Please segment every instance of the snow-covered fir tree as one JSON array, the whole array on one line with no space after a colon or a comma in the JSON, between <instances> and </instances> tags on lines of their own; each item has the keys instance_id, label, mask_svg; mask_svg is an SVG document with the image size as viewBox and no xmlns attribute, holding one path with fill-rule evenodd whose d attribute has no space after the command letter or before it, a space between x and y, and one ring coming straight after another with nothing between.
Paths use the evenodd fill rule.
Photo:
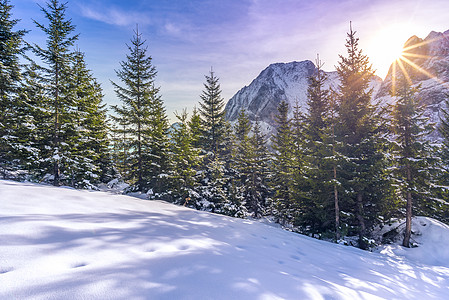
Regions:
<instances>
[{"instance_id":1,"label":"snow-covered fir tree","mask_svg":"<svg viewBox=\"0 0 449 300\"><path fill-rule=\"evenodd\" d=\"M396 187L398 196L406 203L406 227L403 242L403 247L410 247L411 229L411 220L413 213L413 206L417 209L419 213L430 214L428 210L432 205L434 198L432 190L434 175L431 171L435 171L435 152L431 145L429 140L425 138L433 129L432 125L424 115L424 107L417 96L418 88L412 86L405 77L401 77L396 80L395 90L391 93L396 99L391 115L392 121L392 130L394 141L392 144L392 151L394 162L394 186Z\"/></svg>"},{"instance_id":2,"label":"snow-covered fir tree","mask_svg":"<svg viewBox=\"0 0 449 300\"><path fill-rule=\"evenodd\" d=\"M202 142L201 140L202 148L207 152L212 152L214 156L219 155L221 150L223 149L223 145L225 133L224 106L225 105L224 100L221 95L221 90L219 82L219 78L215 76L215 73L211 70L208 75L205 76L206 80L204 84L204 90L200 96L201 100L199 103L199 112L201 117L202 129Z\"/></svg>"},{"instance_id":3,"label":"snow-covered fir tree","mask_svg":"<svg viewBox=\"0 0 449 300\"><path fill-rule=\"evenodd\" d=\"M103 96L100 86L88 69L83 54L78 50L73 49L74 43L79 37L73 33L76 28L66 16L67 5L56 0L51 0L45 6L40 8L49 24L43 24L35 21L36 26L46 34L47 38L45 47L35 44L31 47L40 62L31 61L24 73L24 78L21 96L28 108L27 112L34 129L29 133L30 145L36 149L37 159L32 163L35 179L41 181L48 181L56 185L64 184L82 188L95 188L100 183L110 180L112 173L112 167L109 151L109 142L107 134L106 113L105 107L102 103Z\"/></svg>"},{"instance_id":4,"label":"snow-covered fir tree","mask_svg":"<svg viewBox=\"0 0 449 300\"><path fill-rule=\"evenodd\" d=\"M303 190L302 201L302 208L301 223L306 231L313 234L329 231L333 231L339 226L332 221L335 220L335 214L339 214L338 208L336 212L333 176L334 158L332 143L332 131L330 130L332 126L332 115L330 93L324 86L326 80L326 76L322 69L322 64L317 57L316 64L317 68L315 72L309 79L310 83L308 89L307 109L302 124L303 128L300 143L304 157L304 184L299 187Z\"/></svg>"},{"instance_id":5,"label":"snow-covered fir tree","mask_svg":"<svg viewBox=\"0 0 449 300\"><path fill-rule=\"evenodd\" d=\"M197 149L200 149L201 145L202 128L202 124L201 117L197 108L195 106L192 112L192 114L188 123L189 130L191 134L192 138L192 146Z\"/></svg>"},{"instance_id":6,"label":"snow-covered fir tree","mask_svg":"<svg viewBox=\"0 0 449 300\"><path fill-rule=\"evenodd\" d=\"M27 162L29 162L33 152L27 145L27 138L30 129L28 126L29 122L25 113L27 108L21 97L19 97L20 87L22 78L19 57L23 52L23 38L26 32L25 30L15 30L14 28L20 20L12 19L11 11L13 7L8 0L1 0L0 3L0 176L3 178L17 178L18 174L17 171L26 169Z\"/></svg>"},{"instance_id":7,"label":"snow-covered fir tree","mask_svg":"<svg viewBox=\"0 0 449 300\"><path fill-rule=\"evenodd\" d=\"M159 94L159 88L155 87L156 70L152 63L152 58L147 53L145 43L137 28L128 48L130 53L126 56L126 60L120 62L121 69L116 71L117 76L123 84L113 83L117 97L121 100L122 105L111 106L116 115L111 116L117 126L123 126L119 133L125 135L129 142L127 147L129 151L124 178L131 184L129 191L149 192L150 196L163 192L167 180L168 172L169 146L167 134L168 122L162 100Z\"/></svg>"},{"instance_id":8,"label":"snow-covered fir tree","mask_svg":"<svg viewBox=\"0 0 449 300\"><path fill-rule=\"evenodd\" d=\"M271 180L271 186L274 191L273 199L274 213L281 224L292 224L297 217L299 207L294 195L294 185L292 180L294 172L294 145L293 134L291 122L288 117L288 105L285 101L281 101L278 107L278 114L276 117L277 129L276 133L272 136L272 146L274 153L272 154L273 160L273 172Z\"/></svg>"},{"instance_id":9,"label":"snow-covered fir tree","mask_svg":"<svg viewBox=\"0 0 449 300\"><path fill-rule=\"evenodd\" d=\"M32 49L35 55L41 60L44 65L39 65L42 81L45 85L45 96L42 109L47 109L51 112L52 120L38 142L41 146L41 168L45 173L45 178L53 182L55 186L60 185L62 181L68 181L71 175L69 168L73 162L71 158L71 152L73 148L74 136L76 136L76 102L75 95L71 85L73 79L71 71L74 58L73 46L79 35L73 34L75 27L66 16L67 3L61 3L57 0L50 0L41 10L48 21L47 25L34 21L37 27L43 31L47 38L45 48L35 44Z\"/></svg>"},{"instance_id":10,"label":"snow-covered fir tree","mask_svg":"<svg viewBox=\"0 0 449 300\"><path fill-rule=\"evenodd\" d=\"M259 217L263 215L268 214L271 207L271 198L270 200L271 191L269 187L269 182L271 174L271 158L267 146L267 140L266 135L262 133L262 132L258 118L257 117L253 125L251 141L250 142L254 148L252 159L251 179L249 183L250 187L250 199L246 201L248 211L252 212L254 217Z\"/></svg>"},{"instance_id":11,"label":"snow-covered fir tree","mask_svg":"<svg viewBox=\"0 0 449 300\"><path fill-rule=\"evenodd\" d=\"M445 104L445 108L441 110L440 126L438 128L439 132L443 138L443 140L440 150L439 148L440 166L441 170L439 176L439 184L441 187L439 192L443 201L440 202L441 207L440 211L443 212L438 214L438 219L445 222L449 222L449 161L449 94L446 94Z\"/></svg>"},{"instance_id":12,"label":"snow-covered fir tree","mask_svg":"<svg viewBox=\"0 0 449 300\"><path fill-rule=\"evenodd\" d=\"M241 206L239 200L235 197L236 195L232 180L234 171L231 167L231 151L233 143L230 124L224 120L224 100L221 95L221 90L218 78L211 69L210 74L205 76L204 90L200 96L199 108L200 126L196 123L191 122L191 126L195 125L195 130L200 129L200 135L198 144L204 157L199 171L201 184L198 187L198 196L201 200L199 203L199 208L236 216L240 214ZM197 135L198 131L193 134Z\"/></svg>"},{"instance_id":13,"label":"snow-covered fir tree","mask_svg":"<svg viewBox=\"0 0 449 300\"><path fill-rule=\"evenodd\" d=\"M336 68L340 80L338 102L338 122L336 128L337 141L341 143L338 151L344 156L339 173L344 192L341 196L341 205L343 210L355 217L355 220L348 219L347 221L351 227L356 221L360 248L367 248L366 240L367 230L375 221L381 210L380 201L384 198L379 193L383 190L378 186L384 182L382 177L385 164L384 156L377 142L379 123L377 119L376 108L371 104L372 91L369 87L369 82L373 77L374 73L368 58L358 46L359 39L355 36L356 32L352 30L351 25L346 41L347 56L340 55L340 60Z\"/></svg>"},{"instance_id":14,"label":"snow-covered fir tree","mask_svg":"<svg viewBox=\"0 0 449 300\"><path fill-rule=\"evenodd\" d=\"M306 215L312 207L307 198L307 190L308 190L305 171L306 171L304 159L305 155L303 143L304 141L304 128L305 122L304 115L298 101L293 108L293 118L290 120L292 132L292 159L291 164L292 172L292 185L293 189L292 192L293 198L297 208L295 213L295 217L293 221L293 224L300 227L303 227Z\"/></svg>"},{"instance_id":15,"label":"snow-covered fir tree","mask_svg":"<svg viewBox=\"0 0 449 300\"><path fill-rule=\"evenodd\" d=\"M53 123L53 117L46 95L46 86L41 69L36 63L32 62L24 66L23 79L21 85L21 91L20 96L22 103L25 103L24 108L26 108L23 113L27 118L27 123L30 130L27 134L27 138L22 141L23 146L30 150L30 154L28 161L28 167L31 179L42 180L42 176L48 173L48 164L42 162L43 158L45 161L45 154L51 149L51 145L46 145L42 143Z\"/></svg>"},{"instance_id":16,"label":"snow-covered fir tree","mask_svg":"<svg viewBox=\"0 0 449 300\"><path fill-rule=\"evenodd\" d=\"M178 120L177 126L174 126L171 135L171 143L172 165L171 177L172 185L171 184L172 192L171 197L174 202L188 206L194 205L195 201L199 199L195 190L199 184L197 174L199 166L201 162L200 149L194 147L194 142L196 141L196 137L189 126L187 111L183 109L182 113L177 113L175 114Z\"/></svg>"},{"instance_id":17,"label":"snow-covered fir tree","mask_svg":"<svg viewBox=\"0 0 449 300\"><path fill-rule=\"evenodd\" d=\"M250 137L251 126L250 121L244 110L241 110L234 128L234 144L232 148L232 155L231 166L234 170L233 183L233 189L235 200L245 205L248 200L250 204L252 196L250 190L250 186L252 166L253 146L252 148Z\"/></svg>"},{"instance_id":18,"label":"snow-covered fir tree","mask_svg":"<svg viewBox=\"0 0 449 300\"><path fill-rule=\"evenodd\" d=\"M234 177L236 197L241 204L245 206L248 214L255 218L259 218L265 214L266 210L268 194L268 189L266 185L267 178L268 158L268 152L265 143L265 138L261 131L258 120L251 129L250 120L243 109L239 115L234 131L236 137L234 141L232 167L237 171Z\"/></svg>"},{"instance_id":19,"label":"snow-covered fir tree","mask_svg":"<svg viewBox=\"0 0 449 300\"><path fill-rule=\"evenodd\" d=\"M76 131L72 139L74 139L72 152L72 186L84 188L93 188L101 182L107 182L111 180L113 175L113 168L109 148L108 126L106 121L107 117L107 112L105 106L102 102L103 96L101 87L88 69L84 59L84 52L76 51L74 58L74 63L72 70L73 81L71 83L75 92L76 110Z\"/></svg>"}]
</instances>

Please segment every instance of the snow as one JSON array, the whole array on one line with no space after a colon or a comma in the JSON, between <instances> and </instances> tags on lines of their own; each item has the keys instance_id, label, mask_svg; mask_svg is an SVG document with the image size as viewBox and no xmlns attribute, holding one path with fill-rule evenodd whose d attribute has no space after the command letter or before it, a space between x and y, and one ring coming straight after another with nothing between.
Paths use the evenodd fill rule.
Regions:
<instances>
[{"instance_id":1,"label":"snow","mask_svg":"<svg viewBox=\"0 0 449 300\"><path fill-rule=\"evenodd\" d=\"M320 241L257 222L232 218L194 210L158 201L151 201L97 191L81 191L0 180L0 299L449 299L449 227L431 219L417 218L418 230L423 234L415 239L419 247L410 249L394 246L384 248L378 253L365 252L355 248Z\"/></svg>"},{"instance_id":2,"label":"snow","mask_svg":"<svg viewBox=\"0 0 449 300\"><path fill-rule=\"evenodd\" d=\"M416 217L412 219L412 243L418 247L413 249L413 252L398 245L386 245L380 249L380 253L395 256L402 256L419 263L435 266L441 266L449 268L449 226L434 219L422 217ZM396 228L403 230L405 226L404 222L395 222L395 223L387 227L384 231ZM402 242L399 239L397 243Z\"/></svg>"}]
</instances>

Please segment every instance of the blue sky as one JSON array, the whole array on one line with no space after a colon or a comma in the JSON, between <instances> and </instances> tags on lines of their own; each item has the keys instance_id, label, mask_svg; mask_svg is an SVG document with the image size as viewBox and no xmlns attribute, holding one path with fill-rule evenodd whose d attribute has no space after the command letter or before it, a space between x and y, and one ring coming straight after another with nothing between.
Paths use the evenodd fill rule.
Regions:
<instances>
[{"instance_id":1,"label":"blue sky","mask_svg":"<svg viewBox=\"0 0 449 300\"><path fill-rule=\"evenodd\" d=\"M431 30L441 32L449 30L449 0L342 0L170 0L132 1L78 0L68 2L67 16L71 18L80 36L78 47L85 53L88 66L103 86L106 104L118 104L109 80L117 81L114 70L119 68L119 62L125 58L129 41L137 24L147 42L148 50L158 71L157 81L170 119L174 120L173 111L193 108L197 103L203 87L204 77L212 66L220 80L225 102L241 88L246 85L271 63L310 60L314 61L317 53L325 64L324 69L331 72L338 61L338 54L345 54L344 43L350 20L358 34L361 48L369 57L379 76L384 77L398 47L414 34L424 39ZM26 37L26 41L43 44L45 37L33 24L32 19L45 23L45 19L38 6L46 3L41 0L13 0L13 16L22 20L16 28L32 30Z\"/></svg>"}]
</instances>

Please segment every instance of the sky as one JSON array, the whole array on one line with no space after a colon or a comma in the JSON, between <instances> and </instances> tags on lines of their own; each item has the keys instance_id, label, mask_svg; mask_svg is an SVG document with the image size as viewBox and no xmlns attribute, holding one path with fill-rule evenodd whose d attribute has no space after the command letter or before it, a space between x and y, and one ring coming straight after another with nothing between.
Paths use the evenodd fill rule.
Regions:
<instances>
[{"instance_id":1,"label":"sky","mask_svg":"<svg viewBox=\"0 0 449 300\"><path fill-rule=\"evenodd\" d=\"M413 35L424 38L432 31L443 32L449 30L447 15L449 1L445 0L236 0L135 0L131 1L83 0L68 1L67 13L80 36L76 46L85 53L88 66L101 84L105 95L104 100L109 105L121 104L116 97L110 80L120 83L115 73L128 52L127 44L129 44L137 25L148 47L148 51L158 72L156 82L160 88L169 119L175 122L174 111L190 110L198 103L200 94L204 88L205 76L212 69L220 79L223 99L227 102L238 90L251 83L264 68L273 63L309 60L314 61L318 53L326 71L334 71L339 59L339 54L345 55L345 40L350 21L360 40L360 47L369 58L378 76L384 78L392 61L399 55L401 46ZM30 29L25 38L28 42L45 45L45 35L34 25L33 20L44 24L48 23L38 5L45 6L44 0L13 0L13 17L21 20L15 29Z\"/></svg>"}]
</instances>

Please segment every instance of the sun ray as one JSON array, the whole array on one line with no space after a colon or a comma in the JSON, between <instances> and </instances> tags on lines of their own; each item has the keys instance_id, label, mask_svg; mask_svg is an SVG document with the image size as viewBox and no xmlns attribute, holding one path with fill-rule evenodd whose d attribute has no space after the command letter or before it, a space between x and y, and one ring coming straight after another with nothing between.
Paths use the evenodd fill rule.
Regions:
<instances>
[{"instance_id":1,"label":"sun ray","mask_svg":"<svg viewBox=\"0 0 449 300\"><path fill-rule=\"evenodd\" d=\"M412 85L412 81L409 75L402 62L402 59L398 59L397 61L400 68L401 69L404 76L409 84Z\"/></svg>"},{"instance_id":2,"label":"sun ray","mask_svg":"<svg viewBox=\"0 0 449 300\"><path fill-rule=\"evenodd\" d=\"M420 58L432 58L433 56L418 54L406 52L404 52L400 55L403 56L413 57Z\"/></svg>"},{"instance_id":3,"label":"sun ray","mask_svg":"<svg viewBox=\"0 0 449 300\"><path fill-rule=\"evenodd\" d=\"M397 65L397 61L400 59L398 59L394 61L392 67L392 94L394 95L396 92L396 79Z\"/></svg>"},{"instance_id":4,"label":"sun ray","mask_svg":"<svg viewBox=\"0 0 449 300\"><path fill-rule=\"evenodd\" d=\"M412 45L410 46L405 47L403 50L403 52L407 52L411 50L425 45L439 40L443 37L437 37L439 38L428 39L430 40L420 42Z\"/></svg>"},{"instance_id":5,"label":"sun ray","mask_svg":"<svg viewBox=\"0 0 449 300\"><path fill-rule=\"evenodd\" d=\"M447 88L449 88L449 83L446 82L440 79L436 76L432 74L426 70L419 66L414 63L405 57L403 57L402 60L403 60L408 64L414 68L418 71L424 74L429 77L429 78L434 80Z\"/></svg>"}]
</instances>

